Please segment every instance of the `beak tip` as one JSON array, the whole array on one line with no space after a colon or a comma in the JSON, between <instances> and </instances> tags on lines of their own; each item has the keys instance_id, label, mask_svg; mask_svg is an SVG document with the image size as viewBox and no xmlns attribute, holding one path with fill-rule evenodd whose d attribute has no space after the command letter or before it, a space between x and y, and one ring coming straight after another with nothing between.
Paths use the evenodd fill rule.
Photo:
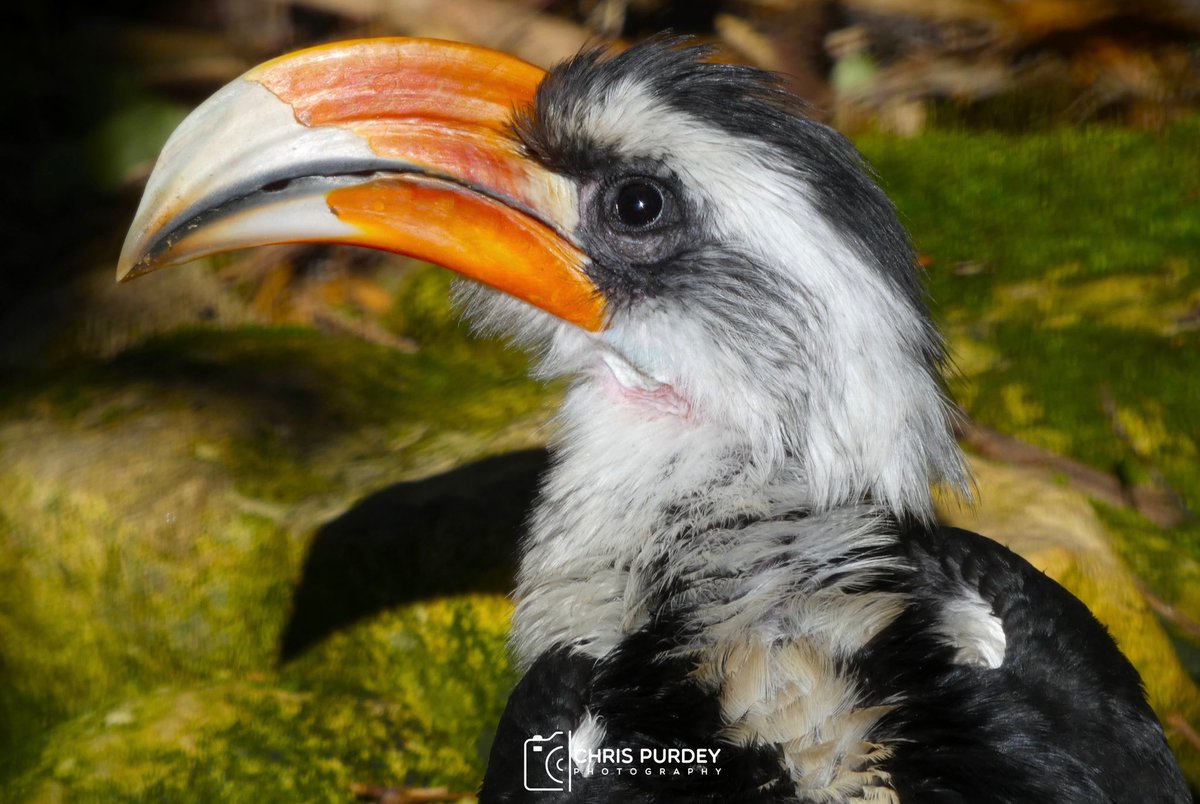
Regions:
<instances>
[{"instance_id":1,"label":"beak tip","mask_svg":"<svg viewBox=\"0 0 1200 804\"><path fill-rule=\"evenodd\" d=\"M124 283L146 272L147 268L148 256L143 245L145 226L139 211L126 235L117 263L115 280L119 283Z\"/></svg>"},{"instance_id":2,"label":"beak tip","mask_svg":"<svg viewBox=\"0 0 1200 804\"><path fill-rule=\"evenodd\" d=\"M115 278L118 283L126 283L144 274L151 272L156 266L152 265L148 256L143 256L136 258L123 254L118 261Z\"/></svg>"}]
</instances>

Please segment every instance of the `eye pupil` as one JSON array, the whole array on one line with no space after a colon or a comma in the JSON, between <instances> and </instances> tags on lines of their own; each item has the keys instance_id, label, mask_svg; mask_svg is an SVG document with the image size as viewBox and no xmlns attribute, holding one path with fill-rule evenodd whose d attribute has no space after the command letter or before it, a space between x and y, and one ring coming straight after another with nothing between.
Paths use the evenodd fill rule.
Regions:
<instances>
[{"instance_id":1,"label":"eye pupil","mask_svg":"<svg viewBox=\"0 0 1200 804\"><path fill-rule=\"evenodd\" d=\"M632 181L620 188L616 194L615 203L617 215L622 224L631 227L644 227L656 222L662 213L665 203L661 190L649 182L641 181Z\"/></svg>"}]
</instances>

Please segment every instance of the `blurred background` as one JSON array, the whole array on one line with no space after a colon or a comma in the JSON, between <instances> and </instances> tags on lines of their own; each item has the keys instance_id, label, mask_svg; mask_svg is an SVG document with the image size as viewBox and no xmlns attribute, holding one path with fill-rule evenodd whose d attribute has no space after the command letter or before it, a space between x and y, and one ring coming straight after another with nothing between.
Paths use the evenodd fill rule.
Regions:
<instances>
[{"instance_id":1,"label":"blurred background","mask_svg":"<svg viewBox=\"0 0 1200 804\"><path fill-rule=\"evenodd\" d=\"M1139 668L1193 786L1200 786L1200 415L1200 2L1192 0L329 0L186 0L114 6L24 3L10 14L4 49L5 256L0 266L0 800L454 801L472 798L513 674L504 652L517 533L544 463L545 425L562 391L525 380L523 356L469 336L447 305L447 273L396 256L327 247L281 247L229 255L115 286L115 258L159 146L192 106L252 65L290 49L334 39L399 33L489 44L546 67L599 40L627 44L668 27L715 44L719 58L781 71L814 114L850 134L872 164L915 239L936 317L951 342L950 390L967 415L960 434L979 484L979 507L945 509L943 518L1005 541L1084 598Z\"/></svg>"}]
</instances>

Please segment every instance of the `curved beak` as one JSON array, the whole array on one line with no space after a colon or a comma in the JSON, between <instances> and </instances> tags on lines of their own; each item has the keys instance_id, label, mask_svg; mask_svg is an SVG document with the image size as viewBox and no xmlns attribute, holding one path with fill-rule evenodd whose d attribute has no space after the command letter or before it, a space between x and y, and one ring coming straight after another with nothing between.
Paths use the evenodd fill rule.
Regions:
<instances>
[{"instance_id":1,"label":"curved beak","mask_svg":"<svg viewBox=\"0 0 1200 804\"><path fill-rule=\"evenodd\" d=\"M353 244L400 253L434 262L517 297L588 330L599 330L604 322L604 301L585 273L586 255L570 240L577 221L576 186L525 155L513 132L513 115L530 107L544 71L504 54L458 43L415 39L381 39L344 42L305 50L265 63L221 89L184 120L162 150L122 250L116 277L123 282L158 268L233 249L277 243L314 242Z\"/></svg>"}]
</instances>

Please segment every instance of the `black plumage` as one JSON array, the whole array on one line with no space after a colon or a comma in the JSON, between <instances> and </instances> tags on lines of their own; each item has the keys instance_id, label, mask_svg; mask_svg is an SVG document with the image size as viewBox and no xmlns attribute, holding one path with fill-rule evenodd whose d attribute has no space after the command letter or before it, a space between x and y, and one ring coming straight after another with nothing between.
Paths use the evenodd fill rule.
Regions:
<instances>
[{"instance_id":1,"label":"black plumage","mask_svg":"<svg viewBox=\"0 0 1200 804\"><path fill-rule=\"evenodd\" d=\"M844 661L841 670L870 691L862 706L895 705L876 728L875 738L896 747L887 767L900 802L1011 804L1015 802L1181 802L1190 800L1181 774L1165 746L1161 728L1144 695L1139 676L1104 628L1080 601L1013 552L991 540L961 529L915 526L899 529L887 556L895 569L863 591L904 592L913 602L893 624ZM635 748L718 744L724 726L714 693L696 680L696 663L674 655L690 638L689 612L666 603L649 626L631 635L600 661L559 649L540 655L514 691L497 732L480 801L687 802L789 802L815 800L797 796L774 745L725 746L719 774L576 776L572 791L533 798L513 769L526 761L524 742L532 735L573 729L588 712L606 723L606 746ZM963 584L977 590L1001 620L1009 640L1003 666L994 669L960 664L952 648L932 636L941 608Z\"/></svg>"}]
</instances>

